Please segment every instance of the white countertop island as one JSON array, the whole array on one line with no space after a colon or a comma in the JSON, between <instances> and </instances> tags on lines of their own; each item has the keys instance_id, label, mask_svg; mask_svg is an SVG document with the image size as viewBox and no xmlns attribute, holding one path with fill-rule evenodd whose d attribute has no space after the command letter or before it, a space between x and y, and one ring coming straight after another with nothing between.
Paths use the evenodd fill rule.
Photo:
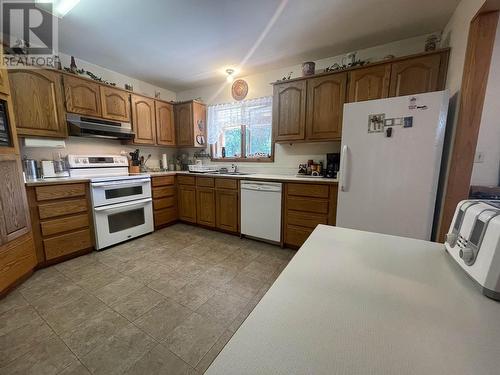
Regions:
<instances>
[{"instance_id":1,"label":"white countertop island","mask_svg":"<svg viewBox=\"0 0 500 375\"><path fill-rule=\"evenodd\" d=\"M483 296L473 283L445 252L442 244L319 225L207 371L206 375L288 375L292 374L331 375L341 374L400 375L412 374L427 375L491 375L500 373L500 303Z\"/></svg>"}]
</instances>

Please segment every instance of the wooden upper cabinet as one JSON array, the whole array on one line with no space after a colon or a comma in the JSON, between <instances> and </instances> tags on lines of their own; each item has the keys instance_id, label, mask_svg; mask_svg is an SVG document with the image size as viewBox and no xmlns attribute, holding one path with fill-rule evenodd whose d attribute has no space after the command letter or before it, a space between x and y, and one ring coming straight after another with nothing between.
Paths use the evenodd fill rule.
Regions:
<instances>
[{"instance_id":1,"label":"wooden upper cabinet","mask_svg":"<svg viewBox=\"0 0 500 375\"><path fill-rule=\"evenodd\" d=\"M100 85L89 81L85 79L63 75L63 79L67 112L81 114L89 116L100 117L102 116L100 93Z\"/></svg>"},{"instance_id":2,"label":"wooden upper cabinet","mask_svg":"<svg viewBox=\"0 0 500 375\"><path fill-rule=\"evenodd\" d=\"M131 99L132 105L132 126L135 133L134 143L144 144L148 144L152 145L156 144L156 131L155 108L155 101L149 98L137 95L132 95Z\"/></svg>"},{"instance_id":3,"label":"wooden upper cabinet","mask_svg":"<svg viewBox=\"0 0 500 375\"><path fill-rule=\"evenodd\" d=\"M440 89L440 70L442 54L433 54L431 55L414 58L393 63L391 73L390 94L391 97L398 96L410 95L419 93L436 91Z\"/></svg>"},{"instance_id":4,"label":"wooden upper cabinet","mask_svg":"<svg viewBox=\"0 0 500 375\"><path fill-rule=\"evenodd\" d=\"M175 122L177 134L177 146L192 146L194 143L194 130L193 119L192 102L188 103L184 103L175 105Z\"/></svg>"},{"instance_id":5,"label":"wooden upper cabinet","mask_svg":"<svg viewBox=\"0 0 500 375\"><path fill-rule=\"evenodd\" d=\"M384 64L371 67L353 70L349 72L348 97L347 102L355 102L387 98L389 94L389 89L391 70L390 64Z\"/></svg>"},{"instance_id":6,"label":"wooden upper cabinet","mask_svg":"<svg viewBox=\"0 0 500 375\"><path fill-rule=\"evenodd\" d=\"M206 109L206 105L195 101L194 100L192 105L193 111L193 147L207 147L207 125L206 120L207 116Z\"/></svg>"},{"instance_id":7,"label":"wooden upper cabinet","mask_svg":"<svg viewBox=\"0 0 500 375\"><path fill-rule=\"evenodd\" d=\"M29 232L30 230L29 212L27 204L26 193L22 176L22 170L19 159L16 155L0 156L0 174L2 177L2 189L0 189L0 205L1 209L0 214L0 244L4 244L13 240Z\"/></svg>"},{"instance_id":8,"label":"wooden upper cabinet","mask_svg":"<svg viewBox=\"0 0 500 375\"><path fill-rule=\"evenodd\" d=\"M67 137L67 127L66 123L60 74L51 71L38 69L32 69L28 70L10 70L9 76L13 106L15 112L17 131L18 135L23 136L60 137Z\"/></svg>"},{"instance_id":9,"label":"wooden upper cabinet","mask_svg":"<svg viewBox=\"0 0 500 375\"><path fill-rule=\"evenodd\" d=\"M304 140L305 136L306 104L306 80L292 82L277 84L274 87L273 102L273 114L272 119L273 123L274 141Z\"/></svg>"},{"instance_id":10,"label":"wooden upper cabinet","mask_svg":"<svg viewBox=\"0 0 500 375\"><path fill-rule=\"evenodd\" d=\"M215 191L213 188L205 187L196 187L196 194L197 216L197 223L206 226L215 227L216 216L215 213Z\"/></svg>"},{"instance_id":11,"label":"wooden upper cabinet","mask_svg":"<svg viewBox=\"0 0 500 375\"><path fill-rule=\"evenodd\" d=\"M156 124L156 128L157 144L162 145L174 146L176 142L175 136L174 113L172 104L160 101L155 101Z\"/></svg>"},{"instance_id":12,"label":"wooden upper cabinet","mask_svg":"<svg viewBox=\"0 0 500 375\"><path fill-rule=\"evenodd\" d=\"M111 87L104 86L100 86L100 95L102 111L102 117L107 119L119 121L124 122L130 122L130 94L121 90L116 89Z\"/></svg>"},{"instance_id":13,"label":"wooden upper cabinet","mask_svg":"<svg viewBox=\"0 0 500 375\"><path fill-rule=\"evenodd\" d=\"M192 101L183 103L175 104L174 109L175 116L176 142L177 146L198 147L207 147L206 116L206 105L194 100Z\"/></svg>"},{"instance_id":14,"label":"wooden upper cabinet","mask_svg":"<svg viewBox=\"0 0 500 375\"><path fill-rule=\"evenodd\" d=\"M338 74L330 75L311 79L307 81L307 105L306 128L306 139L311 140L330 140L340 138L341 134L343 107L345 101L347 77L347 73L340 73Z\"/></svg>"}]
</instances>

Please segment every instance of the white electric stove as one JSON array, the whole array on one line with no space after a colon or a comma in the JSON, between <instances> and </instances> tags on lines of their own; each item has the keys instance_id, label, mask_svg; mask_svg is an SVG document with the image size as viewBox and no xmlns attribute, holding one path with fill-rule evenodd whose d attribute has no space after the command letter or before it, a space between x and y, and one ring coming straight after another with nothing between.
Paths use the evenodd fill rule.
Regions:
<instances>
[{"instance_id":1,"label":"white electric stove","mask_svg":"<svg viewBox=\"0 0 500 375\"><path fill-rule=\"evenodd\" d=\"M129 175L128 170L128 160L126 156L116 155L101 155L97 156L85 155L68 155L67 161L71 177L85 177L90 178L90 183L96 242L96 249L100 250L121 242L152 232L154 228L151 192L151 179L149 175L145 174Z\"/></svg>"}]
</instances>

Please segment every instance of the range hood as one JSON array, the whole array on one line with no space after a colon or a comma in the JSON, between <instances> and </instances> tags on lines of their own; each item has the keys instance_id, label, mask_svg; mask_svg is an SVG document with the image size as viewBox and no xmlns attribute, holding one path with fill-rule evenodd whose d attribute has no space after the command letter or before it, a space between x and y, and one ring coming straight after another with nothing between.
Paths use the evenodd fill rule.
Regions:
<instances>
[{"instance_id":1,"label":"range hood","mask_svg":"<svg viewBox=\"0 0 500 375\"><path fill-rule=\"evenodd\" d=\"M69 135L83 137L100 138L126 140L132 140L135 135L131 128L131 124L118 122L95 118L88 117L68 113L66 117L68 125Z\"/></svg>"}]
</instances>

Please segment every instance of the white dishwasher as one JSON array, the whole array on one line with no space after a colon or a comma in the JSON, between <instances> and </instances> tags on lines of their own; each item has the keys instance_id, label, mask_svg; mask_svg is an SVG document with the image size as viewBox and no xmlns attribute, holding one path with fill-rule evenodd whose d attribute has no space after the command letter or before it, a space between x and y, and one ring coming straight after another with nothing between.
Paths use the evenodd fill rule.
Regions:
<instances>
[{"instance_id":1,"label":"white dishwasher","mask_svg":"<svg viewBox=\"0 0 500 375\"><path fill-rule=\"evenodd\" d=\"M277 242L281 242L281 221L282 187L282 183L243 180L240 185L241 189L241 234L257 238Z\"/></svg>"}]
</instances>

